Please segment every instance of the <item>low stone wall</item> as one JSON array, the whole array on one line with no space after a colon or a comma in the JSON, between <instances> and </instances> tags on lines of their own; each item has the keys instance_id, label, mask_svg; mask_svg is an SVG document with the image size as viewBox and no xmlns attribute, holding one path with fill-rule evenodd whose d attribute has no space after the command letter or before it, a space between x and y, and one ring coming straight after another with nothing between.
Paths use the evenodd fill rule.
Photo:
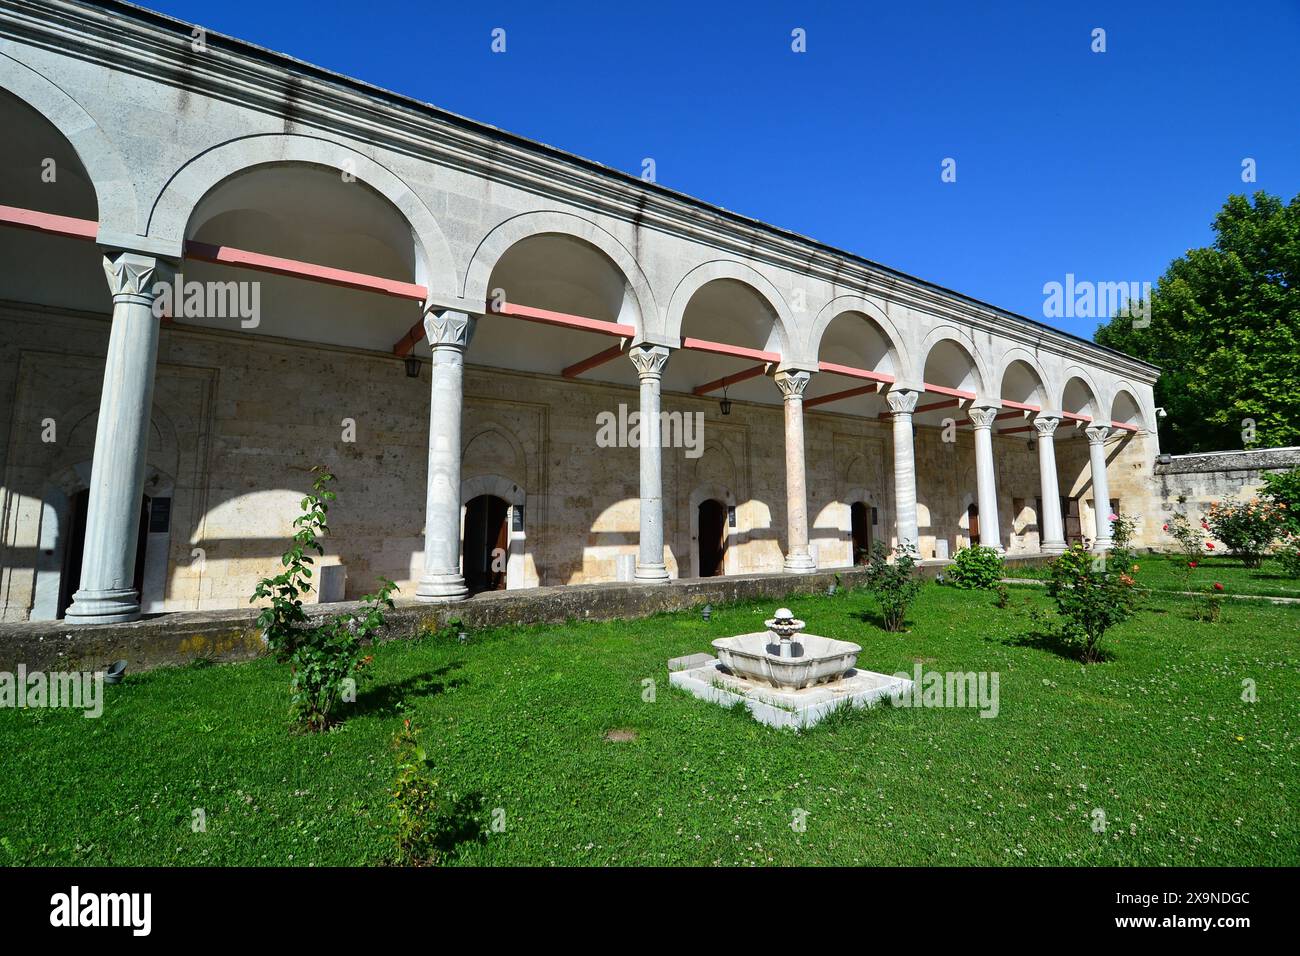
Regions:
<instances>
[{"instance_id":1,"label":"low stone wall","mask_svg":"<svg viewBox=\"0 0 1300 956\"><path fill-rule=\"evenodd\" d=\"M642 617L700 606L764 599L775 602L789 595L823 592L837 579L847 588L862 584L864 567L822 570L808 575L762 574L675 580L661 586L614 583L560 586L484 593L452 605L432 605L404 600L390 613L384 639L410 638L457 620L468 630L507 625ZM14 671L19 663L31 670L96 670L124 658L133 672L203 660L232 661L252 659L265 651L256 622L258 608L165 614L126 624L68 627L63 621L0 623L0 671ZM306 607L309 618L358 609L357 601ZM930 580L951 562L925 561L917 571ZM1007 558L1008 568L1040 564L1047 559L1035 556Z\"/></svg>"},{"instance_id":2,"label":"low stone wall","mask_svg":"<svg viewBox=\"0 0 1300 956\"><path fill-rule=\"evenodd\" d=\"M1300 466L1300 446L1242 451L1230 451L1172 456L1166 461L1157 461L1154 470L1154 505L1161 510L1160 520L1179 509L1178 497L1185 496L1188 515L1194 523L1199 523L1212 502L1228 499L1248 500L1259 492L1264 474L1272 472L1282 472ZM1157 542L1154 546L1170 549L1172 538Z\"/></svg>"}]
</instances>

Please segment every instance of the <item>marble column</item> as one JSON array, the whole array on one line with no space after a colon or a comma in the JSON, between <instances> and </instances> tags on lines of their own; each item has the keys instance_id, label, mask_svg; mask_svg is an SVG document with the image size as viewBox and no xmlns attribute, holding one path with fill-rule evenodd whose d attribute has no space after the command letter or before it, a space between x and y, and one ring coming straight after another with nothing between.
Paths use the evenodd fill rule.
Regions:
<instances>
[{"instance_id":1,"label":"marble column","mask_svg":"<svg viewBox=\"0 0 1300 956\"><path fill-rule=\"evenodd\" d=\"M640 384L640 411L638 433L640 481L639 549L634 579L642 583L661 583L670 580L664 557L663 497L662 492L661 378L670 350L665 346L639 345L630 349L629 356L637 371Z\"/></svg>"},{"instance_id":2,"label":"marble column","mask_svg":"<svg viewBox=\"0 0 1300 956\"><path fill-rule=\"evenodd\" d=\"M913 416L920 392L904 389L889 391L886 396L893 418L893 435L895 502L896 526L899 545L912 551L914 556L919 558L919 538L917 520L916 482L914 453Z\"/></svg>"},{"instance_id":3,"label":"marble column","mask_svg":"<svg viewBox=\"0 0 1300 956\"><path fill-rule=\"evenodd\" d=\"M1039 517L1040 552L1050 554L1058 554L1067 550L1064 538L1054 444L1054 433L1061 419L1053 416L1038 415L1033 423L1038 435L1038 455L1040 475L1040 493L1042 500L1042 513Z\"/></svg>"},{"instance_id":4,"label":"marble column","mask_svg":"<svg viewBox=\"0 0 1300 956\"><path fill-rule=\"evenodd\" d=\"M134 574L158 348L159 318L153 312L156 285L171 281L173 266L155 257L131 252L107 252L103 266L112 292L113 313L95 438L80 585L65 616L72 625L126 622L140 617L140 597L134 588Z\"/></svg>"},{"instance_id":5,"label":"marble column","mask_svg":"<svg viewBox=\"0 0 1300 956\"><path fill-rule=\"evenodd\" d=\"M1110 433L1110 426L1092 426L1085 429L1089 444L1090 466L1093 490L1095 537L1093 545L1094 550L1099 552L1108 550L1112 545L1111 523L1109 517L1111 512L1106 469L1106 459L1105 442Z\"/></svg>"},{"instance_id":6,"label":"marble column","mask_svg":"<svg viewBox=\"0 0 1300 956\"><path fill-rule=\"evenodd\" d=\"M976 407L970 409L968 414L974 426L974 435L980 539L981 546L992 547L1000 553L1004 553L1000 537L992 436L992 426L999 412L997 407Z\"/></svg>"},{"instance_id":7,"label":"marble column","mask_svg":"<svg viewBox=\"0 0 1300 956\"><path fill-rule=\"evenodd\" d=\"M425 602L449 602L465 598L468 594L461 568L461 490L463 378L464 353L474 332L476 318L459 311L431 309L423 321L432 352L430 415L426 504L424 572L417 586L416 599Z\"/></svg>"},{"instance_id":8,"label":"marble column","mask_svg":"<svg viewBox=\"0 0 1300 956\"><path fill-rule=\"evenodd\" d=\"M809 552L808 538L807 498L803 417L803 394L812 374L798 369L776 372L775 381L782 394L784 403L788 549L784 564L785 573L810 573L817 569Z\"/></svg>"}]
</instances>

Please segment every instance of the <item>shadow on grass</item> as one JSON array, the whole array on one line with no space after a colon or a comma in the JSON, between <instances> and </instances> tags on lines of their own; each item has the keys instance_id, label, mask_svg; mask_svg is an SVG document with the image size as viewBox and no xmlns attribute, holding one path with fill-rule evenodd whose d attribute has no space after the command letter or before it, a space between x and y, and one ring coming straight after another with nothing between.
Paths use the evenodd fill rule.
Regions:
<instances>
[{"instance_id":1,"label":"shadow on grass","mask_svg":"<svg viewBox=\"0 0 1300 956\"><path fill-rule=\"evenodd\" d=\"M872 626L888 634L901 634L910 633L911 629L907 626L909 622L904 618L902 629L892 630L887 627L885 617L879 610L869 609L850 613L850 617L858 621Z\"/></svg>"},{"instance_id":2,"label":"shadow on grass","mask_svg":"<svg viewBox=\"0 0 1300 956\"><path fill-rule=\"evenodd\" d=\"M394 715L400 712L402 703L413 697L429 697L444 693L448 689L464 686L466 681L459 678L443 680L450 672L463 666L462 662L455 661L437 669L396 682L369 688L359 694L353 709L348 716L377 715Z\"/></svg>"},{"instance_id":3,"label":"shadow on grass","mask_svg":"<svg viewBox=\"0 0 1300 956\"><path fill-rule=\"evenodd\" d=\"M472 792L457 800L448 811L438 816L435 826L436 833L435 846L446 859L454 858L463 846L470 844L486 844L488 831L481 819L485 803L483 795L479 792Z\"/></svg>"},{"instance_id":4,"label":"shadow on grass","mask_svg":"<svg viewBox=\"0 0 1300 956\"><path fill-rule=\"evenodd\" d=\"M1062 633L1048 629L1037 629L1031 631L1001 639L1000 642L1008 646L1023 647L1044 651L1078 663L1089 663L1084 660L1082 647L1070 642ZM1102 647L1096 650L1097 659L1091 663L1103 663L1113 660L1113 655ZM988 640L997 640L995 637Z\"/></svg>"}]
</instances>

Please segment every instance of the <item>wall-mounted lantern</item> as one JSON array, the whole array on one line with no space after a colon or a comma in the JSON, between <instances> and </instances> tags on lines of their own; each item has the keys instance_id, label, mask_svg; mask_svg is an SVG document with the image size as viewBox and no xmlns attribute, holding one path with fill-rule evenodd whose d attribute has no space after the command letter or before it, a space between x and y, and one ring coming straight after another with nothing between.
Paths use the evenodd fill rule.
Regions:
<instances>
[{"instance_id":1,"label":"wall-mounted lantern","mask_svg":"<svg viewBox=\"0 0 1300 956\"><path fill-rule=\"evenodd\" d=\"M420 358L413 355L409 355L404 360L405 369L407 377L414 378L419 378L422 363Z\"/></svg>"}]
</instances>

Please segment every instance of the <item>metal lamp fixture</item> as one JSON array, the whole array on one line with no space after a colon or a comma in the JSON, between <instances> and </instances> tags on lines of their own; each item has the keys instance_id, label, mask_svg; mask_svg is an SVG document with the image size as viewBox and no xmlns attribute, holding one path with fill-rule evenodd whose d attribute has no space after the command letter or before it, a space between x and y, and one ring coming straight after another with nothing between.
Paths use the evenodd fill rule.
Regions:
<instances>
[{"instance_id":1,"label":"metal lamp fixture","mask_svg":"<svg viewBox=\"0 0 1300 956\"><path fill-rule=\"evenodd\" d=\"M727 395L727 390L724 386L724 394L720 402L720 410L722 415L726 416L730 414L732 404Z\"/></svg>"},{"instance_id":2,"label":"metal lamp fixture","mask_svg":"<svg viewBox=\"0 0 1300 956\"><path fill-rule=\"evenodd\" d=\"M421 359L413 355L409 355L404 359L404 363L407 377L416 378L420 377L421 363Z\"/></svg>"}]
</instances>

